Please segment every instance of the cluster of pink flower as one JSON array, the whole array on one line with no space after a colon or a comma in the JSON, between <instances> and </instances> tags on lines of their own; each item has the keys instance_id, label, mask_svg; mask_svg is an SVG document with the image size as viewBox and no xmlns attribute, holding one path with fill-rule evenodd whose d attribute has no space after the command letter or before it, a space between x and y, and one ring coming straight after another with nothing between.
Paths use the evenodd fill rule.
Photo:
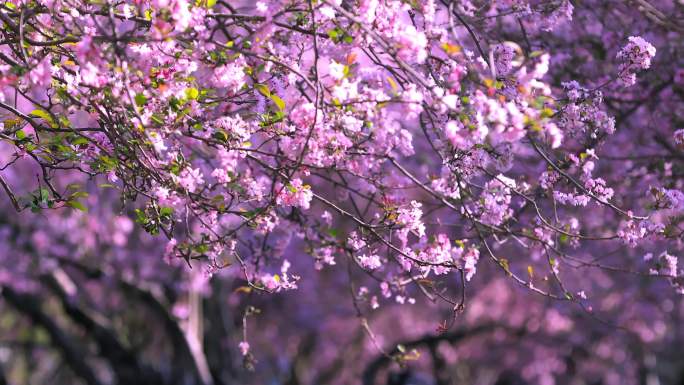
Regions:
<instances>
[{"instance_id":1,"label":"cluster of pink flower","mask_svg":"<svg viewBox=\"0 0 684 385\"><path fill-rule=\"evenodd\" d=\"M510 206L512 199L512 193L511 189L515 189L516 185L515 181L502 175L499 175L487 182L480 198L480 204L478 208L480 215L480 220L485 224L497 226L501 224L512 215L512 210Z\"/></svg>"},{"instance_id":2,"label":"cluster of pink flower","mask_svg":"<svg viewBox=\"0 0 684 385\"><path fill-rule=\"evenodd\" d=\"M618 77L625 86L633 86L636 82L636 73L643 70L650 68L652 59L656 54L656 48L651 44L639 36L630 36L626 45L617 53L617 57L621 62L619 69L620 73Z\"/></svg>"},{"instance_id":3,"label":"cluster of pink flower","mask_svg":"<svg viewBox=\"0 0 684 385\"><path fill-rule=\"evenodd\" d=\"M169 238L164 260L201 261L210 275L229 265L250 290L277 292L301 287L297 274L311 262L316 270L336 270L348 260L351 286L359 274L376 282L363 287L373 309L385 297L412 304L415 291L450 300L435 282L455 277L464 285L472 283L481 254L516 282L550 298L574 298L561 280L567 264L596 267L589 240L651 249L651 240L680 248L684 185L679 178L684 136L681 126L653 136L646 128L633 135L617 127L647 120L645 103L670 86L669 95L681 95L681 85L662 84L639 96L636 74L655 65L656 47L641 37L630 36L626 45L599 65L590 61L592 76L572 81L579 58L606 56L603 49L567 49L561 53L541 51L544 35L563 45L574 33L551 34L555 28L568 28L575 9L570 1L536 2L527 1L457 2L381 0L266 0L234 6L223 1L139 0L96 6L85 1L11 1L1 7L5 38L0 43L0 106L12 118L3 120L2 138L14 150L2 170L20 160L33 161L40 175L34 191L16 199L12 187L0 181L18 209L43 210L66 207L85 211L85 192L60 181L61 175L86 175L119 192L124 202L134 205L135 221L147 232ZM614 33L590 32L599 46L618 47ZM668 253L658 271L674 278L680 274ZM623 153L642 140L650 144L632 154ZM666 150L664 165L649 158ZM531 258L501 258L504 252ZM670 106L672 115L681 114L681 107ZM601 215L584 215L594 209Z\"/></svg>"}]
</instances>

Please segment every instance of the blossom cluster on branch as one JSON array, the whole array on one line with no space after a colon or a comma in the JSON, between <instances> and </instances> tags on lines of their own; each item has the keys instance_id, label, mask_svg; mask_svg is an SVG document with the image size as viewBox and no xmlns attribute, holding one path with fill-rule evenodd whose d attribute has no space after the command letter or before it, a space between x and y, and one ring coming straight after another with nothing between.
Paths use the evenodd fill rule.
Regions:
<instances>
[{"instance_id":1,"label":"blossom cluster on branch","mask_svg":"<svg viewBox=\"0 0 684 385\"><path fill-rule=\"evenodd\" d=\"M329 270L346 277L359 318L391 302L409 306L421 297L447 305L454 317L467 307L467 290L482 267L537 295L572 303L591 314L591 283L576 272L585 269L631 274L665 282L676 292L684 293L684 278L677 261L682 252L684 193L682 166L684 135L678 105L641 107L665 92L681 102L684 83L676 73L653 72L659 61L682 64L675 41L682 27L659 13L626 8L625 14L654 19L665 32L636 35L639 31L608 32L570 1L261 0L255 3L220 0L138 0L134 1L12 0L0 5L0 102L3 149L0 182L8 200L16 211L75 210L97 222L98 207L127 212L119 221L123 237L132 231L126 218L167 246L157 257L178 269L199 268L207 279L226 270L242 282L244 292L276 293L295 289ZM599 26L574 41L570 28L574 22ZM630 257L611 263L602 258L614 248ZM251 357L247 333L238 346L242 356ZM576 63L594 60L604 58L590 70Z\"/></svg>"}]
</instances>

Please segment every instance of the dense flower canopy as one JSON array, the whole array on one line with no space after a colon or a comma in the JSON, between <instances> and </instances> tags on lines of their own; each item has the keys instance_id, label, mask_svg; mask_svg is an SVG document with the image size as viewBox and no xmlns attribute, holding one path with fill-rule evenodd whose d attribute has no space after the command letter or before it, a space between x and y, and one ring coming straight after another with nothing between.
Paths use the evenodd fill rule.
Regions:
<instances>
[{"instance_id":1,"label":"dense flower canopy","mask_svg":"<svg viewBox=\"0 0 684 385\"><path fill-rule=\"evenodd\" d=\"M131 1L11 0L0 5L0 184L4 190L0 271L2 336L12 343L0 350L1 380L34 383L57 377L60 383L112 384L336 383L621 384L684 381L675 352L684 339L678 322L683 314L684 274L677 261L684 253L684 5L681 1L391 0L135 0Z\"/></svg>"}]
</instances>

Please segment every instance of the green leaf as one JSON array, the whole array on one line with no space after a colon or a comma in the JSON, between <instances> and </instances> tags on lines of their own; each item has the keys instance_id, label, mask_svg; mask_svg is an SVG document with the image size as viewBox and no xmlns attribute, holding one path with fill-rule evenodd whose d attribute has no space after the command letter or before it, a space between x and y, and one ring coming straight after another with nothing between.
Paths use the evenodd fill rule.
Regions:
<instances>
[{"instance_id":1,"label":"green leaf","mask_svg":"<svg viewBox=\"0 0 684 385\"><path fill-rule=\"evenodd\" d=\"M334 28L336 29L332 29L327 32L329 37L334 41L337 41L339 35L338 28Z\"/></svg>"},{"instance_id":2,"label":"green leaf","mask_svg":"<svg viewBox=\"0 0 684 385\"><path fill-rule=\"evenodd\" d=\"M145 214L143 210L137 209L135 209L136 218L136 222L142 224L148 221Z\"/></svg>"},{"instance_id":3,"label":"green leaf","mask_svg":"<svg viewBox=\"0 0 684 385\"><path fill-rule=\"evenodd\" d=\"M390 76L387 76L387 80L389 83L393 91L395 92L398 90L398 86L394 79Z\"/></svg>"},{"instance_id":4,"label":"green leaf","mask_svg":"<svg viewBox=\"0 0 684 385\"><path fill-rule=\"evenodd\" d=\"M40 109L36 109L36 110L31 111L30 115L40 118L44 120L49 123L49 125L53 128L57 128L58 126L54 121L51 115L46 111Z\"/></svg>"},{"instance_id":5,"label":"green leaf","mask_svg":"<svg viewBox=\"0 0 684 385\"><path fill-rule=\"evenodd\" d=\"M199 97L200 93L198 89L193 87L192 88L188 88L185 90L185 94L187 98L191 100L195 100Z\"/></svg>"},{"instance_id":6,"label":"green leaf","mask_svg":"<svg viewBox=\"0 0 684 385\"><path fill-rule=\"evenodd\" d=\"M336 43L342 42L346 43L350 43L353 42L353 37L347 33L348 32L338 27L335 28L327 31L327 33L331 40Z\"/></svg>"},{"instance_id":7,"label":"green leaf","mask_svg":"<svg viewBox=\"0 0 684 385\"><path fill-rule=\"evenodd\" d=\"M70 201L71 200L86 197L90 196L89 195L87 192L83 191L77 191L73 193L69 196Z\"/></svg>"},{"instance_id":8,"label":"green leaf","mask_svg":"<svg viewBox=\"0 0 684 385\"><path fill-rule=\"evenodd\" d=\"M39 192L41 202L47 202L49 199L49 192L47 189L43 188L41 188Z\"/></svg>"},{"instance_id":9,"label":"green leaf","mask_svg":"<svg viewBox=\"0 0 684 385\"><path fill-rule=\"evenodd\" d=\"M146 103L148 99L147 98L144 94L140 93L139 93L135 95L135 101L138 106L144 106Z\"/></svg>"},{"instance_id":10,"label":"green leaf","mask_svg":"<svg viewBox=\"0 0 684 385\"><path fill-rule=\"evenodd\" d=\"M269 86L267 86L263 84L256 84L255 87L260 93L266 97L271 97L271 93L268 87Z\"/></svg>"},{"instance_id":11,"label":"green leaf","mask_svg":"<svg viewBox=\"0 0 684 385\"><path fill-rule=\"evenodd\" d=\"M17 130L15 134L18 140L22 140L26 138L26 133L22 130Z\"/></svg>"},{"instance_id":12,"label":"green leaf","mask_svg":"<svg viewBox=\"0 0 684 385\"><path fill-rule=\"evenodd\" d=\"M542 118L549 118L553 116L554 115L554 111L551 109L547 107L548 108L543 108L540 115L541 115Z\"/></svg>"},{"instance_id":13,"label":"green leaf","mask_svg":"<svg viewBox=\"0 0 684 385\"><path fill-rule=\"evenodd\" d=\"M74 140L71 144L76 146L84 144L88 144L90 142L84 137L79 137Z\"/></svg>"},{"instance_id":14,"label":"green leaf","mask_svg":"<svg viewBox=\"0 0 684 385\"><path fill-rule=\"evenodd\" d=\"M274 94L273 93L270 97L279 109L280 111L284 111L285 109L285 102L278 96Z\"/></svg>"},{"instance_id":15,"label":"green leaf","mask_svg":"<svg viewBox=\"0 0 684 385\"><path fill-rule=\"evenodd\" d=\"M506 272L510 277L512 274L510 270L510 268L508 260L504 258L500 258L499 260L499 264Z\"/></svg>"},{"instance_id":16,"label":"green leaf","mask_svg":"<svg viewBox=\"0 0 684 385\"><path fill-rule=\"evenodd\" d=\"M228 140L228 136L226 132L222 130L216 132L214 132L212 136L217 140L223 142L227 142Z\"/></svg>"},{"instance_id":17,"label":"green leaf","mask_svg":"<svg viewBox=\"0 0 684 385\"><path fill-rule=\"evenodd\" d=\"M106 155L102 155L99 159L100 162L105 171L110 171L116 167L117 163L115 159L110 157Z\"/></svg>"},{"instance_id":18,"label":"green leaf","mask_svg":"<svg viewBox=\"0 0 684 385\"><path fill-rule=\"evenodd\" d=\"M157 114L153 114L151 118L154 122L161 125L164 124L164 118L161 116Z\"/></svg>"},{"instance_id":19,"label":"green leaf","mask_svg":"<svg viewBox=\"0 0 684 385\"><path fill-rule=\"evenodd\" d=\"M67 118L63 116L59 116L58 118L59 122L62 127L71 127L71 123L68 118Z\"/></svg>"},{"instance_id":20,"label":"green leaf","mask_svg":"<svg viewBox=\"0 0 684 385\"><path fill-rule=\"evenodd\" d=\"M67 205L75 209L77 209L84 212L88 212L88 208L80 202L75 200L71 200L66 202Z\"/></svg>"}]
</instances>

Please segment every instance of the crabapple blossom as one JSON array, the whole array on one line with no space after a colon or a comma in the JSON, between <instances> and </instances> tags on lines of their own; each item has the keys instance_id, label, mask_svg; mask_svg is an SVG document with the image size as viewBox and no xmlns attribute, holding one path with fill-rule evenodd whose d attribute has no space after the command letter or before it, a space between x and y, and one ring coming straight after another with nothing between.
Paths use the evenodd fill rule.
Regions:
<instances>
[{"instance_id":1,"label":"crabapple blossom","mask_svg":"<svg viewBox=\"0 0 684 385\"><path fill-rule=\"evenodd\" d=\"M683 253L684 215L684 6L677 1L461 0L271 0L251 1L126 0L120 1L10 0L0 5L0 188L4 197L0 219L0 383L169 384L450 384L598 384L681 383L683 370L678 360L684 277L678 258Z\"/></svg>"},{"instance_id":2,"label":"crabapple blossom","mask_svg":"<svg viewBox=\"0 0 684 385\"><path fill-rule=\"evenodd\" d=\"M620 67L620 73L619 77L622 83L628 86L635 84L636 80L636 73L642 70L648 69L651 65L651 61L656 54L656 48L650 43L639 36L630 36L626 45L618 52L617 57L621 62Z\"/></svg>"}]
</instances>

